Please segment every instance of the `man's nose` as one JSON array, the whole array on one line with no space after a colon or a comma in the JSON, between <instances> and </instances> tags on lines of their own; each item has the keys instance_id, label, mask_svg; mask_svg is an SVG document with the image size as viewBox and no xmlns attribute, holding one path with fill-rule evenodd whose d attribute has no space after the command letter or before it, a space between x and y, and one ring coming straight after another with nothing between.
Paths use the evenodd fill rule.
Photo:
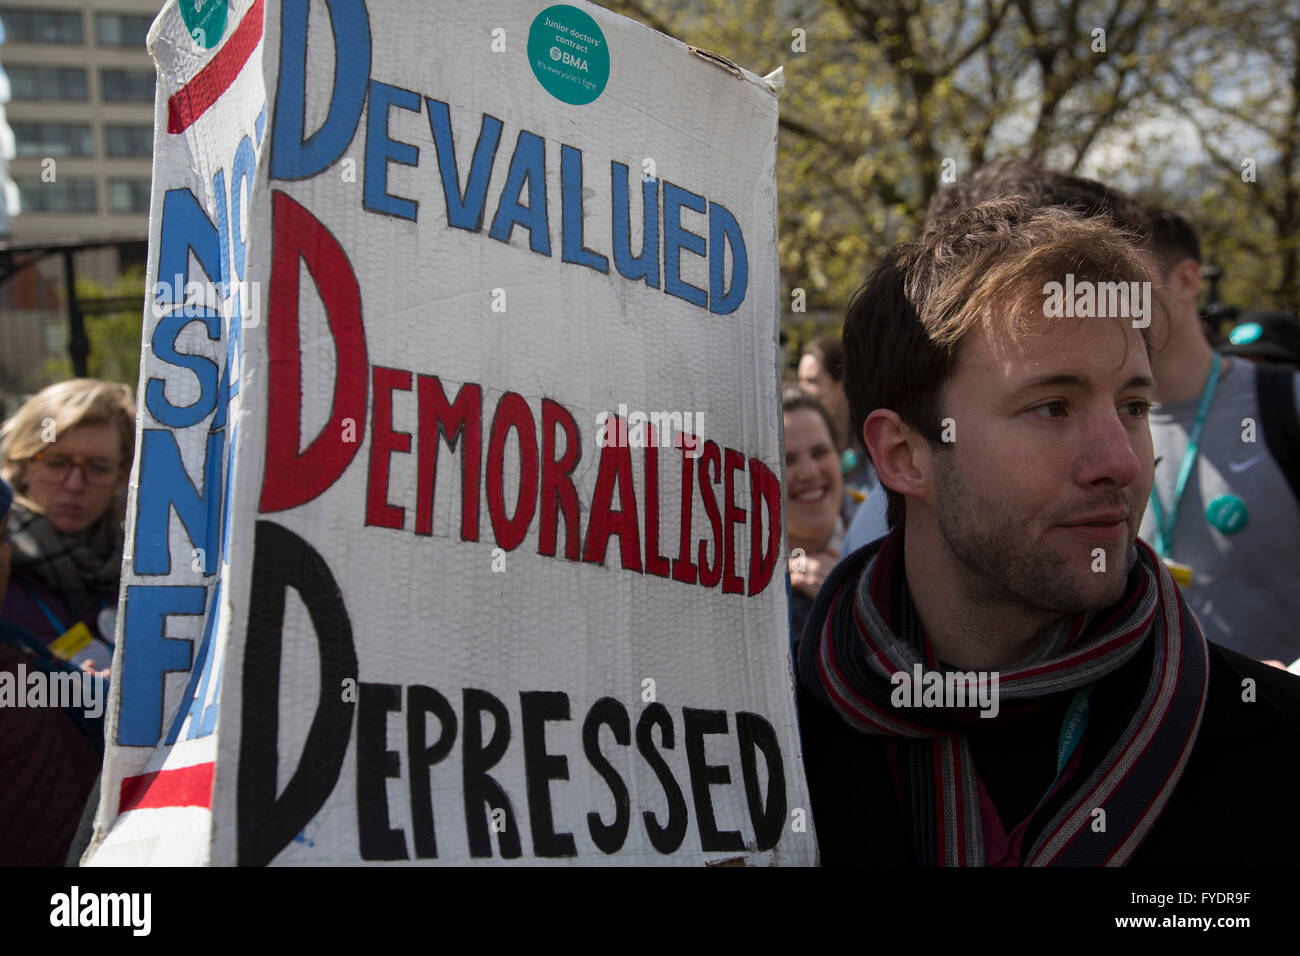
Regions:
<instances>
[{"instance_id":1,"label":"man's nose","mask_svg":"<svg viewBox=\"0 0 1300 956\"><path fill-rule=\"evenodd\" d=\"M1082 451L1077 464L1079 483L1085 485L1104 483L1120 488L1126 487L1135 481L1141 470L1141 462L1133 443L1133 434L1120 419L1118 413L1112 408L1109 413L1100 415L1085 433Z\"/></svg>"},{"instance_id":2,"label":"man's nose","mask_svg":"<svg viewBox=\"0 0 1300 956\"><path fill-rule=\"evenodd\" d=\"M70 463L69 470L64 480L64 486L77 490L85 487L84 465L76 463Z\"/></svg>"}]
</instances>

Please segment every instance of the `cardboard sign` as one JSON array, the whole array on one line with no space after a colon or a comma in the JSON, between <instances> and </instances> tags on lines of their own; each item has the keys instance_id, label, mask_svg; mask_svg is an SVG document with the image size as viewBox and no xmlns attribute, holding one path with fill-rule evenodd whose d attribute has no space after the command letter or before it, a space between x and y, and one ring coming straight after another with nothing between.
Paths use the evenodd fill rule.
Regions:
<instances>
[{"instance_id":1,"label":"cardboard sign","mask_svg":"<svg viewBox=\"0 0 1300 956\"><path fill-rule=\"evenodd\" d=\"M776 95L765 81L591 4L459 3L239 1L200 12L218 40L169 3L149 34L160 77L139 431L101 806L89 863L332 864L373 862L694 864L724 862L811 864L816 859L792 695L782 511L775 206Z\"/></svg>"}]
</instances>

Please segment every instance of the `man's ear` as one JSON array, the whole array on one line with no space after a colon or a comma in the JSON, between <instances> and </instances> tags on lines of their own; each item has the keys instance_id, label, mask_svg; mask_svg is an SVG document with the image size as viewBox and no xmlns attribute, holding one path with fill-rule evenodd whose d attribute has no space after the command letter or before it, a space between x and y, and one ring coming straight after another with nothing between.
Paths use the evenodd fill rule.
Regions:
<instances>
[{"instance_id":1,"label":"man's ear","mask_svg":"<svg viewBox=\"0 0 1300 956\"><path fill-rule=\"evenodd\" d=\"M1201 283L1200 265L1196 260L1189 257L1183 259L1171 268L1166 287L1177 300L1196 302L1199 296Z\"/></svg>"},{"instance_id":2,"label":"man's ear","mask_svg":"<svg viewBox=\"0 0 1300 956\"><path fill-rule=\"evenodd\" d=\"M881 408L870 413L863 424L863 439L882 484L888 488L903 495L927 498L928 482L925 470L918 466L928 459L928 447L923 437L904 422L896 412Z\"/></svg>"}]
</instances>

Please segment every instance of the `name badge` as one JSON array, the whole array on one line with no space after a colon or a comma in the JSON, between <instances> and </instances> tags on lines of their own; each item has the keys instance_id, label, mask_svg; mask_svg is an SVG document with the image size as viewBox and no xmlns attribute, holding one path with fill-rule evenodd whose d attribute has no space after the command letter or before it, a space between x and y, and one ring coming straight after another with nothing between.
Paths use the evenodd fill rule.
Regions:
<instances>
[{"instance_id":1,"label":"name badge","mask_svg":"<svg viewBox=\"0 0 1300 956\"><path fill-rule=\"evenodd\" d=\"M1191 566L1179 563L1167 558L1164 561L1176 583L1181 587L1187 587L1191 585L1193 570Z\"/></svg>"},{"instance_id":2,"label":"name badge","mask_svg":"<svg viewBox=\"0 0 1300 956\"><path fill-rule=\"evenodd\" d=\"M92 642L93 636L85 623L80 621L48 645L48 649L58 657L65 661L69 660Z\"/></svg>"}]
</instances>

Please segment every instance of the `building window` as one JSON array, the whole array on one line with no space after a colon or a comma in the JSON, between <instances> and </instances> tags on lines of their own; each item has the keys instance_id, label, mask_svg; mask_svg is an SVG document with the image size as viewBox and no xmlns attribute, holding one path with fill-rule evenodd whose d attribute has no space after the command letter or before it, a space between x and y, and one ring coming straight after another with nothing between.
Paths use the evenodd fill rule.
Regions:
<instances>
[{"instance_id":1,"label":"building window","mask_svg":"<svg viewBox=\"0 0 1300 956\"><path fill-rule=\"evenodd\" d=\"M94 155L90 126L77 124L43 124L14 122L12 126L16 142L16 154L20 157L45 157L88 156Z\"/></svg>"},{"instance_id":2,"label":"building window","mask_svg":"<svg viewBox=\"0 0 1300 956\"><path fill-rule=\"evenodd\" d=\"M153 129L149 126L127 125L105 125L105 146L106 154L111 157L152 157L153 141Z\"/></svg>"},{"instance_id":3,"label":"building window","mask_svg":"<svg viewBox=\"0 0 1300 956\"><path fill-rule=\"evenodd\" d=\"M79 68L56 68L9 66L7 70L11 85L11 95L14 100L87 100L86 70Z\"/></svg>"},{"instance_id":4,"label":"building window","mask_svg":"<svg viewBox=\"0 0 1300 956\"><path fill-rule=\"evenodd\" d=\"M153 102L154 96L155 72L148 70L101 69L100 73L101 79L101 97L105 101Z\"/></svg>"},{"instance_id":5,"label":"building window","mask_svg":"<svg viewBox=\"0 0 1300 956\"><path fill-rule=\"evenodd\" d=\"M146 16L107 14L96 14L96 32L98 45L107 46L122 46L144 48L148 31L154 17Z\"/></svg>"},{"instance_id":6,"label":"building window","mask_svg":"<svg viewBox=\"0 0 1300 956\"><path fill-rule=\"evenodd\" d=\"M147 213L149 209L150 195L150 180L110 180L109 185L109 211L116 213Z\"/></svg>"},{"instance_id":7,"label":"building window","mask_svg":"<svg viewBox=\"0 0 1300 956\"><path fill-rule=\"evenodd\" d=\"M16 181L18 186L22 213L45 212L89 212L97 212L95 182L91 180L61 179L54 182L44 182L39 179L20 179Z\"/></svg>"},{"instance_id":8,"label":"building window","mask_svg":"<svg viewBox=\"0 0 1300 956\"><path fill-rule=\"evenodd\" d=\"M0 20L3 20L5 36L8 42L60 44L79 44L83 43L82 16L79 11L53 11L18 9L0 10Z\"/></svg>"}]
</instances>

